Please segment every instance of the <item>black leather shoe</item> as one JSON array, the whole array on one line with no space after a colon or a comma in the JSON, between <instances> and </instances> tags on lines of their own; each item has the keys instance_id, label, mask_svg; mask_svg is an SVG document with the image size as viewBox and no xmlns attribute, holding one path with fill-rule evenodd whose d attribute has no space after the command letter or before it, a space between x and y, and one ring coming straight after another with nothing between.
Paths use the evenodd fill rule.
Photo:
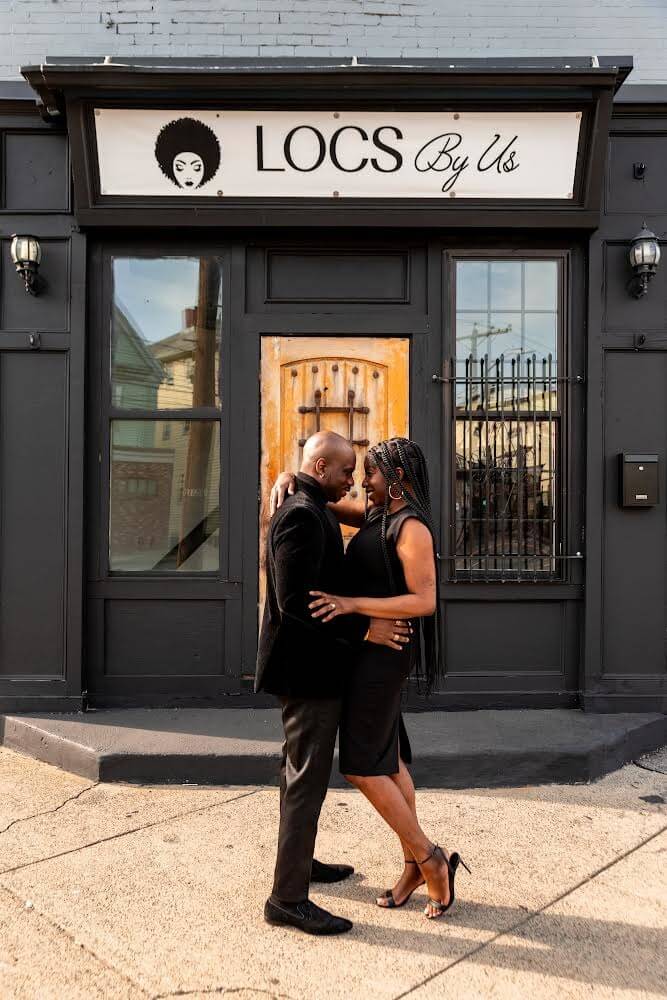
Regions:
<instances>
[{"instance_id":1,"label":"black leather shoe","mask_svg":"<svg viewBox=\"0 0 667 1000\"><path fill-rule=\"evenodd\" d=\"M291 926L313 935L332 935L344 933L350 930L353 925L349 920L334 915L319 907L311 901L307 900L297 904L279 903L269 898L265 903L264 918L268 924L282 926Z\"/></svg>"},{"instance_id":2,"label":"black leather shoe","mask_svg":"<svg viewBox=\"0 0 667 1000\"><path fill-rule=\"evenodd\" d=\"M325 864L313 858L310 883L332 883L339 882L347 878L355 872L353 866L342 864Z\"/></svg>"}]
</instances>

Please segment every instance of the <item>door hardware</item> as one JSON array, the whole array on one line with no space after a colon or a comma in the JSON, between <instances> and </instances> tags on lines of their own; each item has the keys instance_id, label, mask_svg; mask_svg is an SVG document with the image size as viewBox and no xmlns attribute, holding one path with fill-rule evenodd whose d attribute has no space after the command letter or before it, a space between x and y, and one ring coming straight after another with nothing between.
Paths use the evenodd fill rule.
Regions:
<instances>
[{"instance_id":1,"label":"door hardware","mask_svg":"<svg viewBox=\"0 0 667 1000\"><path fill-rule=\"evenodd\" d=\"M304 414L315 413L315 434L321 430L321 414L326 413L348 414L348 438L353 445L367 447L370 442L366 439L354 440L354 420L355 414L368 415L371 410L366 406L355 406L355 393L354 389L349 389L347 396L348 406L329 406L322 403L323 392L318 387L314 394L314 406L301 405L298 409L299 413ZM301 438L298 443L301 448L305 445L306 438Z\"/></svg>"}]
</instances>

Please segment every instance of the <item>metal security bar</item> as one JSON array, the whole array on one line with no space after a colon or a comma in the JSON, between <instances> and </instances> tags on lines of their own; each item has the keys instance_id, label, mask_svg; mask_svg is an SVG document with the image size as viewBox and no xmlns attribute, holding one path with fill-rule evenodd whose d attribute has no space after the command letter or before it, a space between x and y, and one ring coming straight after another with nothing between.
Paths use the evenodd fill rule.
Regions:
<instances>
[{"instance_id":1,"label":"metal security bar","mask_svg":"<svg viewBox=\"0 0 667 1000\"><path fill-rule=\"evenodd\" d=\"M558 377L555 360L550 353L543 357L519 352L511 356L475 358L473 354L450 365L455 425L455 535L452 559L454 580L559 580L563 563L560 553L558 494L563 382L568 380Z\"/></svg>"}]
</instances>

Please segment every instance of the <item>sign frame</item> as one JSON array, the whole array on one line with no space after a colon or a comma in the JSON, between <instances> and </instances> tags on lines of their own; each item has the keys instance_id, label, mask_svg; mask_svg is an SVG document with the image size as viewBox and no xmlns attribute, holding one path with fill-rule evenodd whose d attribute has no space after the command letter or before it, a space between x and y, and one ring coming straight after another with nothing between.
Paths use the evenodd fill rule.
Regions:
<instances>
[{"instance_id":1,"label":"sign frame","mask_svg":"<svg viewBox=\"0 0 667 1000\"><path fill-rule=\"evenodd\" d=\"M166 196L220 198L288 198L433 199L434 203L449 197L474 201L561 200L572 199L582 112L498 111L349 111L322 109L315 111L199 109L95 109L94 113L101 193L105 196Z\"/></svg>"},{"instance_id":2,"label":"sign frame","mask_svg":"<svg viewBox=\"0 0 667 1000\"><path fill-rule=\"evenodd\" d=\"M64 110L70 137L77 223L83 226L123 227L196 227L393 228L578 229L592 230L598 226L614 90L626 74L623 66L582 67L581 62L568 68L553 65L449 67L442 65L373 65L299 65L289 60L275 65L184 66L100 65L45 65L24 70L24 75L47 102ZM94 120L94 108L275 110L408 111L568 111L582 114L572 199L328 198L200 198L193 196L122 196L101 194Z\"/></svg>"}]
</instances>

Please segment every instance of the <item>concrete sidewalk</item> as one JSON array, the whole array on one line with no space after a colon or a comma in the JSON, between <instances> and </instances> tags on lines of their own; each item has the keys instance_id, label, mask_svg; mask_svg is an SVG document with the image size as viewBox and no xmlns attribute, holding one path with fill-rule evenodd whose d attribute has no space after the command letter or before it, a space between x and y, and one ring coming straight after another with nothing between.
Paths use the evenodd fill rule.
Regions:
<instances>
[{"instance_id":1,"label":"concrete sidewalk","mask_svg":"<svg viewBox=\"0 0 667 1000\"><path fill-rule=\"evenodd\" d=\"M261 909L270 884L277 820L277 790L264 787L148 787L95 783L0 748L0 997L4 1000L127 1000L231 995L240 1000L368 1000L492 998L612 998L622 1000L664 997L667 980L667 776L632 764L593 784L419 792L419 809L424 828L448 848L459 848L474 871L457 878L457 903L447 918L431 923L422 916L423 889L401 910L380 910L372 900L396 876L399 856L395 839L356 791L331 790L323 811L317 856L356 864L357 873L347 882L312 892L316 901L354 920L354 931L340 939L317 939L263 924Z\"/></svg>"},{"instance_id":2,"label":"concrete sidewalk","mask_svg":"<svg viewBox=\"0 0 667 1000\"><path fill-rule=\"evenodd\" d=\"M105 710L74 714L0 715L0 743L93 780L230 784L274 784L282 742L280 712L274 709L174 709ZM604 715L557 709L552 710L491 710L405 713L405 719L415 755L414 772L417 782L435 787L460 788L516 785L563 780L582 781L594 779L667 742L667 715L624 713ZM345 785L335 765L331 784Z\"/></svg>"}]
</instances>

